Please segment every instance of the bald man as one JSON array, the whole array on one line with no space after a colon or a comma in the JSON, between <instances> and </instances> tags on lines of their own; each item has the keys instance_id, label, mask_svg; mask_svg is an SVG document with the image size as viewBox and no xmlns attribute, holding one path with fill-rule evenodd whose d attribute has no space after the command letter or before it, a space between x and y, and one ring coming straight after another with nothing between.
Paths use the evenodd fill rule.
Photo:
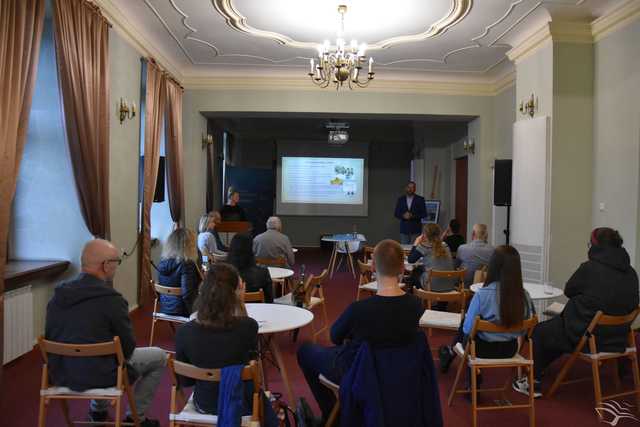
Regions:
<instances>
[{"instance_id":1,"label":"bald man","mask_svg":"<svg viewBox=\"0 0 640 427\"><path fill-rule=\"evenodd\" d=\"M96 239L88 242L83 249L81 259L81 272L75 279L58 284L47 307L45 334L46 339L60 342L85 344L111 341L114 336L118 336L129 367L129 376L136 378L134 396L142 427L159 427L158 421L146 418L145 413L152 401L166 364L166 353L158 347L136 348L135 339L128 313L128 302L109 285L122 261L118 249L106 240ZM79 358L50 355L49 364L53 384L79 391L95 388L106 388L115 386L117 367L115 358ZM101 422L108 420L108 401L92 401L88 421ZM132 421L129 413L127 419Z\"/></svg>"},{"instance_id":2,"label":"bald man","mask_svg":"<svg viewBox=\"0 0 640 427\"><path fill-rule=\"evenodd\" d=\"M458 246L456 257L459 264L459 266L466 269L465 276L465 284L467 287L472 284L475 271L488 264L491 257L495 249L492 245L488 243L488 227L484 224L474 224L472 231L472 242Z\"/></svg>"}]
</instances>

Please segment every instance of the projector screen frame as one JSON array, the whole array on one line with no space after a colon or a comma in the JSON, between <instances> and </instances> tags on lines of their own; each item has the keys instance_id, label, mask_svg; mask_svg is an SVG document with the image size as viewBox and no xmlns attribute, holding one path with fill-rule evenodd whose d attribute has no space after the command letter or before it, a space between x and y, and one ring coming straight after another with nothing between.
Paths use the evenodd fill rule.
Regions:
<instances>
[{"instance_id":1,"label":"projector screen frame","mask_svg":"<svg viewBox=\"0 0 640 427\"><path fill-rule=\"evenodd\" d=\"M369 152L370 146L368 142L358 141L350 141L346 144L341 146L329 145L326 141L314 140L276 141L277 151L276 194L275 211L277 215L290 216L333 216L364 217L368 216L368 186ZM363 203L358 205L336 204L322 204L282 203L282 157L358 158L363 159Z\"/></svg>"}]
</instances>

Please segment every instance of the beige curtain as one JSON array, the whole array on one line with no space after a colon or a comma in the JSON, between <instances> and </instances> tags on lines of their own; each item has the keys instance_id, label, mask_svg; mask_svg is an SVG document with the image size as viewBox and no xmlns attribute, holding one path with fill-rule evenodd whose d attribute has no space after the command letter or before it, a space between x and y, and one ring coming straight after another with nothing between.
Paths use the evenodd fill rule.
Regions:
<instances>
[{"instance_id":1,"label":"beige curtain","mask_svg":"<svg viewBox=\"0 0 640 427\"><path fill-rule=\"evenodd\" d=\"M166 140L165 145L167 168L168 197L170 212L173 221L177 224L182 224L184 204L183 163L182 136L182 102L183 90L181 86L172 79L167 77L166 82Z\"/></svg>"},{"instance_id":2,"label":"beige curtain","mask_svg":"<svg viewBox=\"0 0 640 427\"><path fill-rule=\"evenodd\" d=\"M60 84L64 108L66 128L71 160L83 218L90 232L97 237L108 238L109 232L109 63L108 48L109 24L102 16L98 8L84 0L54 0L54 23L57 58Z\"/></svg>"},{"instance_id":3,"label":"beige curtain","mask_svg":"<svg viewBox=\"0 0 640 427\"><path fill-rule=\"evenodd\" d=\"M140 271L140 303L145 304L149 295L149 283L152 278L151 272L150 235L151 228L150 217L159 164L160 140L165 110L166 94L166 76L153 60L149 59L147 63L145 112L144 143L143 200L142 213L142 245Z\"/></svg>"},{"instance_id":4,"label":"beige curtain","mask_svg":"<svg viewBox=\"0 0 640 427\"><path fill-rule=\"evenodd\" d=\"M0 5L0 183L0 356L3 352L4 277L7 255L7 242L12 203L15 193L20 161L25 143L32 98L36 77L45 12L45 0L1 0ZM0 388L2 381L2 366L0 362Z\"/></svg>"}]
</instances>

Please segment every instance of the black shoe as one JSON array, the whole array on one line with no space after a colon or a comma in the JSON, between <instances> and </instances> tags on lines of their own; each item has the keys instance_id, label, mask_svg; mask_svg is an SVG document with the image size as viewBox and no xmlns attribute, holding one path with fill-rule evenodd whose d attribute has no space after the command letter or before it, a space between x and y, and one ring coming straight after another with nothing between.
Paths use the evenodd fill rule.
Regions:
<instances>
[{"instance_id":1,"label":"black shoe","mask_svg":"<svg viewBox=\"0 0 640 427\"><path fill-rule=\"evenodd\" d=\"M160 424L158 420L151 419L149 418L145 418L144 420L139 423L140 427L160 427ZM132 417L128 415L124 421L126 423L130 423L133 425L134 421Z\"/></svg>"},{"instance_id":2,"label":"black shoe","mask_svg":"<svg viewBox=\"0 0 640 427\"><path fill-rule=\"evenodd\" d=\"M449 346L444 345L439 348L440 371L443 373L447 373L448 370L455 356Z\"/></svg>"},{"instance_id":3,"label":"black shoe","mask_svg":"<svg viewBox=\"0 0 640 427\"><path fill-rule=\"evenodd\" d=\"M512 383L512 389L527 396L529 396L529 389L530 389L527 377L520 377L522 378L516 378ZM533 390L534 398L538 398L542 396L541 389L541 385L540 381L534 380L534 385Z\"/></svg>"},{"instance_id":4,"label":"black shoe","mask_svg":"<svg viewBox=\"0 0 640 427\"><path fill-rule=\"evenodd\" d=\"M97 423L98 422L104 422L108 421L108 415L109 417L108 411L90 411L88 415L88 421L91 422Z\"/></svg>"}]
</instances>

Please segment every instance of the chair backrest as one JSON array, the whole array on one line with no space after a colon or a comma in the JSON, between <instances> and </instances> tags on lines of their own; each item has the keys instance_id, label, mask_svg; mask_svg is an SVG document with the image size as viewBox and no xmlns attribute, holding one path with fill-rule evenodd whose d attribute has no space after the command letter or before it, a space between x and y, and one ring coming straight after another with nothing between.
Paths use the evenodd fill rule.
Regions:
<instances>
[{"instance_id":1,"label":"chair backrest","mask_svg":"<svg viewBox=\"0 0 640 427\"><path fill-rule=\"evenodd\" d=\"M538 322L537 316L534 315L528 319L523 320L522 324L507 327L487 321L483 320L477 315L470 335L473 338L478 332L495 333L517 333L523 331L527 331L527 336L531 336L533 329Z\"/></svg>"},{"instance_id":2,"label":"chair backrest","mask_svg":"<svg viewBox=\"0 0 640 427\"><path fill-rule=\"evenodd\" d=\"M464 313L464 306L465 308L464 299L465 297L463 292L459 291L441 292L426 291L421 289L414 289L414 294L427 303L427 307L430 309L432 304L435 302L459 303L460 307L461 313Z\"/></svg>"},{"instance_id":3,"label":"chair backrest","mask_svg":"<svg viewBox=\"0 0 640 427\"><path fill-rule=\"evenodd\" d=\"M251 223L246 221L223 221L216 225L216 230L220 233L243 233L248 232L251 228Z\"/></svg>"},{"instance_id":4,"label":"chair backrest","mask_svg":"<svg viewBox=\"0 0 640 427\"><path fill-rule=\"evenodd\" d=\"M360 285L371 282L373 280L372 277L373 270L371 264L364 263L357 259L357 263L358 267L360 273L359 284Z\"/></svg>"},{"instance_id":5,"label":"chair backrest","mask_svg":"<svg viewBox=\"0 0 640 427\"><path fill-rule=\"evenodd\" d=\"M181 287L177 286L179 287L164 286L157 283L153 283L154 291L159 295L164 295L181 296L182 292Z\"/></svg>"},{"instance_id":6,"label":"chair backrest","mask_svg":"<svg viewBox=\"0 0 640 427\"><path fill-rule=\"evenodd\" d=\"M627 335L627 345L631 347L635 347L635 337L633 332L631 329L631 325L640 313L640 306L633 311L626 315L617 316L607 315L600 311L595 314L591 322L587 328L579 344L580 349L584 344L585 340L588 339L589 345L589 351L592 353L597 353L597 349L596 338L597 334L596 328L599 326L627 326L629 327Z\"/></svg>"},{"instance_id":7,"label":"chair backrest","mask_svg":"<svg viewBox=\"0 0 640 427\"><path fill-rule=\"evenodd\" d=\"M247 303L263 303L265 302L265 298L263 289L259 289L258 291L252 292L245 292L244 295L244 302Z\"/></svg>"},{"instance_id":8,"label":"chair backrest","mask_svg":"<svg viewBox=\"0 0 640 427\"><path fill-rule=\"evenodd\" d=\"M307 286L305 290L305 304L309 303L312 297L319 293L322 298L324 297L322 289L322 284L328 275L328 269L324 269L320 275L311 275Z\"/></svg>"},{"instance_id":9,"label":"chair backrest","mask_svg":"<svg viewBox=\"0 0 640 427\"><path fill-rule=\"evenodd\" d=\"M178 412L175 406L175 394L180 388L180 384L177 378L177 375L200 381L220 382L222 369L211 369L199 368L190 364L178 361L170 357L168 361L169 370L171 375L172 385L171 410L174 414ZM262 384L257 362L252 360L242 369L241 378L244 381L252 381L253 383L252 421L260 421L261 417L261 402L260 393Z\"/></svg>"},{"instance_id":10,"label":"chair backrest","mask_svg":"<svg viewBox=\"0 0 640 427\"><path fill-rule=\"evenodd\" d=\"M284 257L280 256L282 257L272 258L255 258L256 264L264 266L281 267L287 267L287 261Z\"/></svg>"},{"instance_id":11,"label":"chair backrest","mask_svg":"<svg viewBox=\"0 0 640 427\"><path fill-rule=\"evenodd\" d=\"M487 275L487 266L483 265L474 272L473 281L473 283L483 283L486 281Z\"/></svg>"},{"instance_id":12,"label":"chair backrest","mask_svg":"<svg viewBox=\"0 0 640 427\"><path fill-rule=\"evenodd\" d=\"M440 270L430 269L428 273L427 285L429 290L431 289L432 281L434 279L452 279L456 280L456 287L459 291L464 288L464 280L466 269L462 269L458 270Z\"/></svg>"},{"instance_id":13,"label":"chair backrest","mask_svg":"<svg viewBox=\"0 0 640 427\"><path fill-rule=\"evenodd\" d=\"M367 245L363 246L363 262L367 263L369 261L368 260L372 259L372 256L375 248L372 246Z\"/></svg>"}]
</instances>

